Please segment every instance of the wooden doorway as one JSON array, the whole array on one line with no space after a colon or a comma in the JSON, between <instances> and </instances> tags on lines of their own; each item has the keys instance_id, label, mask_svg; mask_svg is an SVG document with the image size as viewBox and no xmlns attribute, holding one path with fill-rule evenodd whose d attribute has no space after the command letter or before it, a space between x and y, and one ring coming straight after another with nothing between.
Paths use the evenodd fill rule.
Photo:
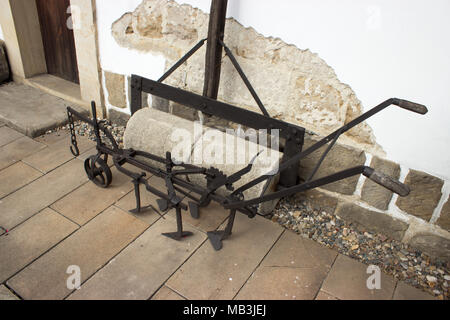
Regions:
<instances>
[{"instance_id":1,"label":"wooden doorway","mask_svg":"<svg viewBox=\"0 0 450 320\"><path fill-rule=\"evenodd\" d=\"M37 7L43 42L48 73L72 82L79 84L79 78L73 30L69 29L67 25L67 21L71 15L67 11L70 5L70 0L36 0Z\"/></svg>"}]
</instances>

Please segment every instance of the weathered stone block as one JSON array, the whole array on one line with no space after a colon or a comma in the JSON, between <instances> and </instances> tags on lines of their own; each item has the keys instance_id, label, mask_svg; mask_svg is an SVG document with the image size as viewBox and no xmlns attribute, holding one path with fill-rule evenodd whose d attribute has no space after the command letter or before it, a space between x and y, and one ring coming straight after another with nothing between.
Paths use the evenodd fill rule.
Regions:
<instances>
[{"instance_id":1,"label":"weathered stone block","mask_svg":"<svg viewBox=\"0 0 450 320\"><path fill-rule=\"evenodd\" d=\"M7 58L6 53L4 42L0 40L0 84L6 81L10 78L10 74L8 62Z\"/></svg>"},{"instance_id":2,"label":"weathered stone block","mask_svg":"<svg viewBox=\"0 0 450 320\"><path fill-rule=\"evenodd\" d=\"M402 198L400 196L396 203L401 210L418 217L426 221L430 220L436 207L441 199L442 193L441 191L444 183L442 180L426 173L414 170L411 170L408 175L404 183L409 186L411 190L410 196Z\"/></svg>"},{"instance_id":3,"label":"weathered stone block","mask_svg":"<svg viewBox=\"0 0 450 320\"><path fill-rule=\"evenodd\" d=\"M122 112L112 109L111 108L108 112L108 118L110 122L119 126L126 126L130 118L130 115L126 114L127 113Z\"/></svg>"},{"instance_id":4,"label":"weathered stone block","mask_svg":"<svg viewBox=\"0 0 450 320\"><path fill-rule=\"evenodd\" d=\"M125 76L105 71L104 73L105 77L105 81L106 87L108 94L108 100L110 104L116 107L121 108L127 108L127 101L125 87Z\"/></svg>"},{"instance_id":5,"label":"weathered stone block","mask_svg":"<svg viewBox=\"0 0 450 320\"><path fill-rule=\"evenodd\" d=\"M315 176L314 179L324 177L346 169L365 164L366 158L364 151L356 149L346 146L337 144L330 152ZM323 189L340 193L347 195L351 195L355 192L360 176L354 176L338 182L323 186ZM302 179L307 179L310 175L327 147L325 146L307 157L301 161L299 174ZM304 151L320 140L316 137L306 136L305 140Z\"/></svg>"},{"instance_id":6,"label":"weathered stone block","mask_svg":"<svg viewBox=\"0 0 450 320\"><path fill-rule=\"evenodd\" d=\"M152 96L152 108L154 108L154 109L168 113L170 112L170 110L169 106L170 102L166 99L161 98L156 96Z\"/></svg>"},{"instance_id":7,"label":"weathered stone block","mask_svg":"<svg viewBox=\"0 0 450 320\"><path fill-rule=\"evenodd\" d=\"M326 212L330 214L334 213L339 202L338 198L332 196L324 192L319 189L314 189L304 192L300 193L296 195L296 200L302 201L306 201L313 209Z\"/></svg>"},{"instance_id":8,"label":"weathered stone block","mask_svg":"<svg viewBox=\"0 0 450 320\"><path fill-rule=\"evenodd\" d=\"M390 202L393 196L392 192L385 188L366 178L362 191L361 197L363 201L381 210L387 210ZM376 157L374 157L371 163L371 167L393 178L398 180L400 177L400 166L396 163Z\"/></svg>"},{"instance_id":9,"label":"weathered stone block","mask_svg":"<svg viewBox=\"0 0 450 320\"><path fill-rule=\"evenodd\" d=\"M403 238L408 227L408 224L402 221L396 219L386 214L366 209L353 203L343 202L336 208L336 215L353 224L358 228L362 230L368 230L372 232L381 233L386 235L396 240L401 241Z\"/></svg>"},{"instance_id":10,"label":"weathered stone block","mask_svg":"<svg viewBox=\"0 0 450 320\"><path fill-rule=\"evenodd\" d=\"M445 203L440 215L440 217L437 222L438 225L444 229L450 231L450 197L449 197L446 203Z\"/></svg>"},{"instance_id":11,"label":"weathered stone block","mask_svg":"<svg viewBox=\"0 0 450 320\"><path fill-rule=\"evenodd\" d=\"M450 261L450 240L434 234L422 233L415 236L410 240L408 242L411 246L420 250L436 258L446 261Z\"/></svg>"},{"instance_id":12,"label":"weathered stone block","mask_svg":"<svg viewBox=\"0 0 450 320\"><path fill-rule=\"evenodd\" d=\"M169 107L171 111L172 114L184 119L192 121L194 121L198 120L198 111L194 109L188 107L177 103L171 102Z\"/></svg>"}]
</instances>

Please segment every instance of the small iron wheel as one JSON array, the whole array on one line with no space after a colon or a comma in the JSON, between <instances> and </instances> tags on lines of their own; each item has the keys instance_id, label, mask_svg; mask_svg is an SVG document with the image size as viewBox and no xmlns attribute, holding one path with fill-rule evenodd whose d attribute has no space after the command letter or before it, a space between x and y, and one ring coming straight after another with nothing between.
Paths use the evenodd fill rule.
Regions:
<instances>
[{"instance_id":1,"label":"small iron wheel","mask_svg":"<svg viewBox=\"0 0 450 320\"><path fill-rule=\"evenodd\" d=\"M101 158L97 156L92 156L85 160L84 167L89 179L93 182L98 186L102 188L108 188L112 181L112 173L109 167L105 161Z\"/></svg>"}]
</instances>

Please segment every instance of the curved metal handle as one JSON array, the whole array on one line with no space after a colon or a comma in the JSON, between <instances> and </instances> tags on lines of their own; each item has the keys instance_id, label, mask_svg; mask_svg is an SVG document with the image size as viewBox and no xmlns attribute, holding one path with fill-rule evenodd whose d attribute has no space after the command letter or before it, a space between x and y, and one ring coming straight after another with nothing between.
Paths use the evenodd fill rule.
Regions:
<instances>
[{"instance_id":1,"label":"curved metal handle","mask_svg":"<svg viewBox=\"0 0 450 320\"><path fill-rule=\"evenodd\" d=\"M394 99L394 100L393 104L398 106L402 108L419 114L424 115L428 113L428 109L426 106L409 101L400 99Z\"/></svg>"},{"instance_id":2,"label":"curved metal handle","mask_svg":"<svg viewBox=\"0 0 450 320\"><path fill-rule=\"evenodd\" d=\"M406 185L382 173L378 172L368 166L365 170L363 174L368 178L374 182L401 196L402 197L407 197L410 193L410 188Z\"/></svg>"}]
</instances>

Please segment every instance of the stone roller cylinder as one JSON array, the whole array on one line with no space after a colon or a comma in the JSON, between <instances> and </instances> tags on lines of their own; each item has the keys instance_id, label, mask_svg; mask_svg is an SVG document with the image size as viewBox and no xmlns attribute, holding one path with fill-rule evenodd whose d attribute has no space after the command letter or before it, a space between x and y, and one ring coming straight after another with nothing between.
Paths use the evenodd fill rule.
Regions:
<instances>
[{"instance_id":1,"label":"stone roller cylinder","mask_svg":"<svg viewBox=\"0 0 450 320\"><path fill-rule=\"evenodd\" d=\"M269 172L276 172L282 157L281 153L232 134L205 127L199 123L191 121L151 108L145 108L134 114L128 123L124 136L124 148L144 151L165 158L167 152L171 152L173 161L186 163L205 168L215 167L228 176L233 174L246 167L255 156L257 156L250 173L243 176L241 180L232 185L237 189L256 178ZM274 192L278 181L278 174L243 193L246 199L253 199ZM276 205L277 201L272 201L259 205L259 214L270 214ZM189 175L190 182L206 188L206 179L199 175ZM217 193L226 196L232 192L223 187ZM163 164L146 159L149 164L163 168Z\"/></svg>"}]
</instances>

